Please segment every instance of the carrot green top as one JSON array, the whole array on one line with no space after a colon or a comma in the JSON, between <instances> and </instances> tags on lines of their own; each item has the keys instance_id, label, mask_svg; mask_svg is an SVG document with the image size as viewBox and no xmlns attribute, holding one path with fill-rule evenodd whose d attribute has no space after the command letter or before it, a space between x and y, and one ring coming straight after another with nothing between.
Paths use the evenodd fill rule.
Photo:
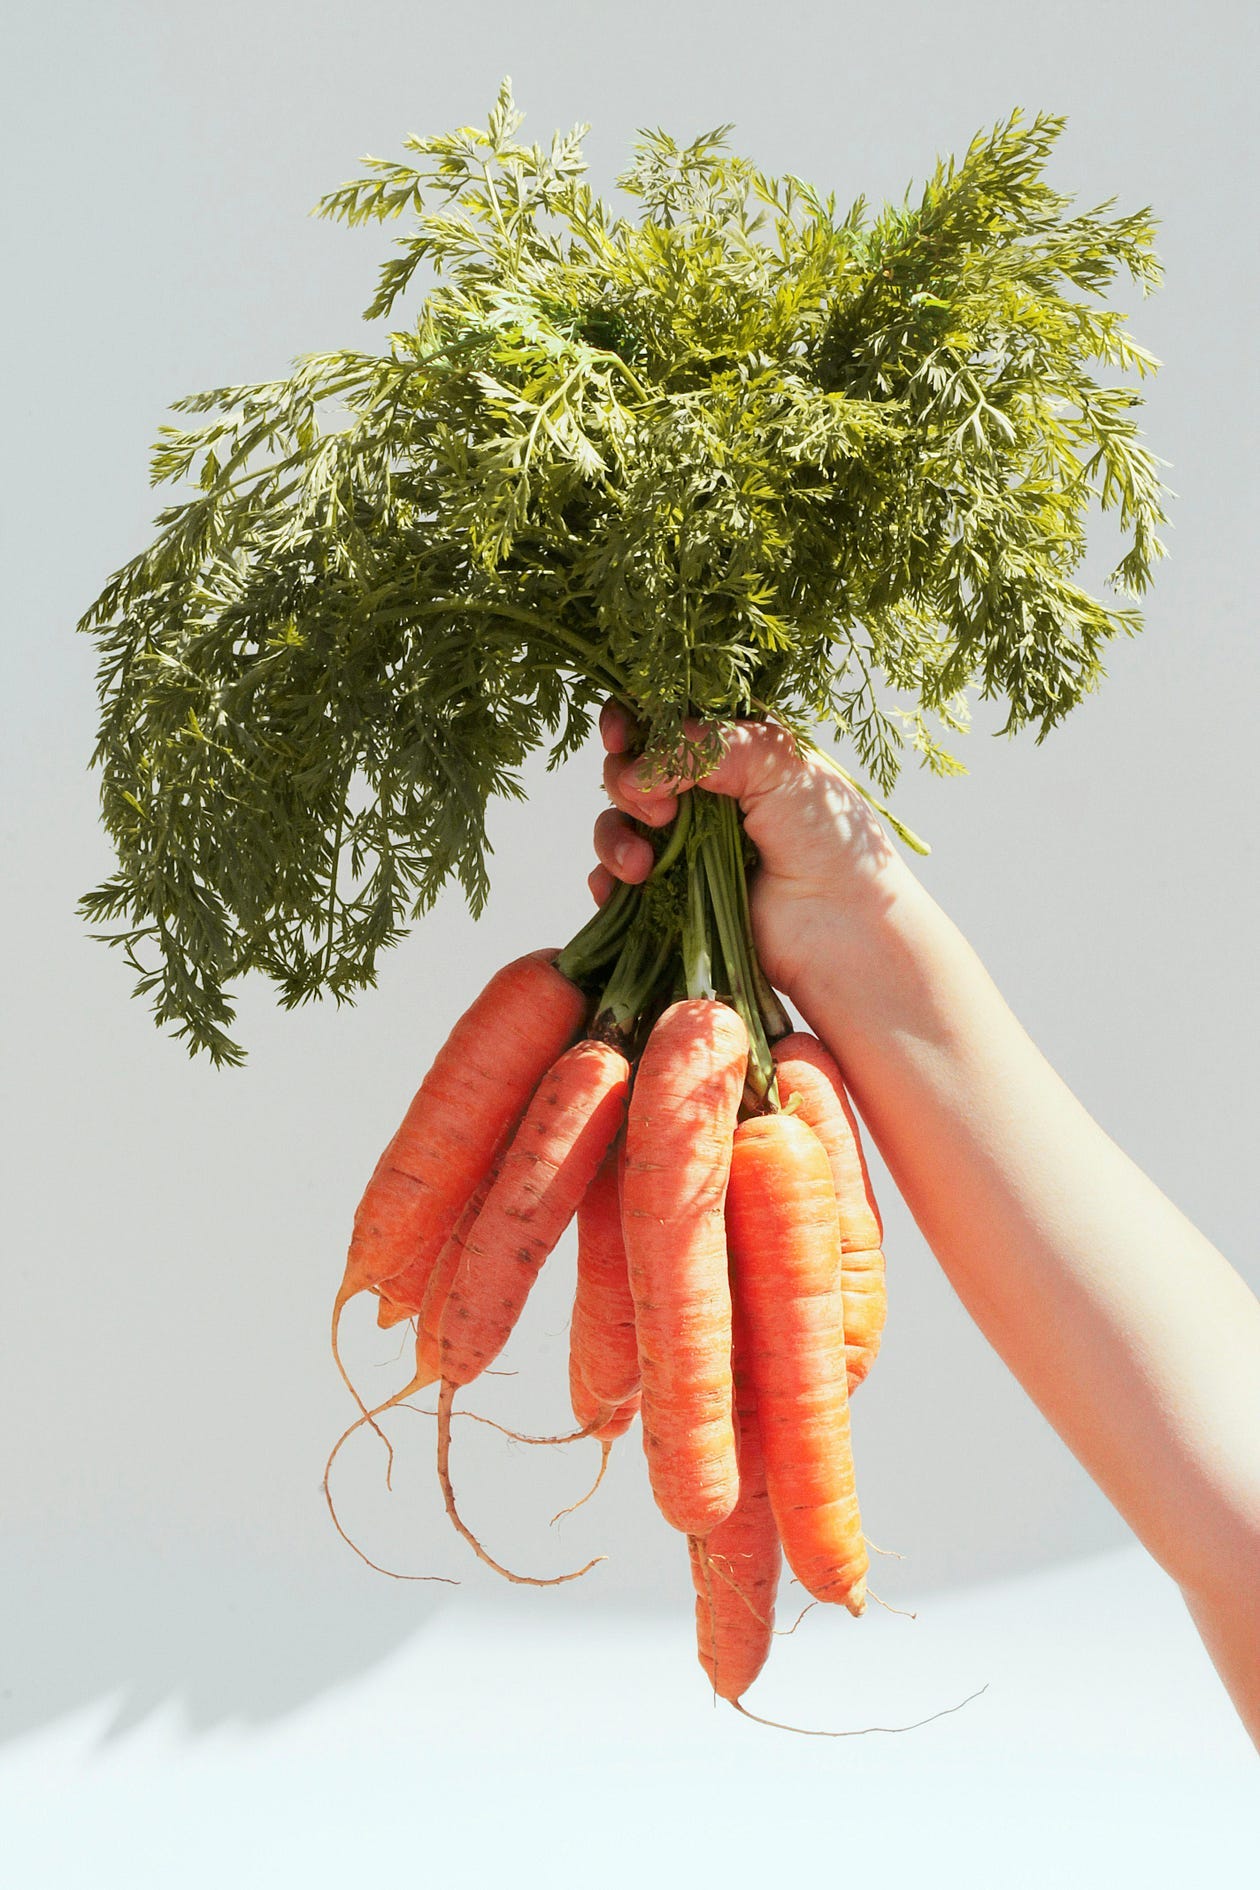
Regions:
<instances>
[{"instance_id":1,"label":"carrot green top","mask_svg":"<svg viewBox=\"0 0 1260 1890\"><path fill-rule=\"evenodd\" d=\"M1006 703L1006 728L1045 734L1096 684L1107 639L1142 627L1137 609L1106 606L1075 582L1091 501L1116 509L1127 546L1108 583L1134 599L1148 586L1166 491L1134 425L1134 381L1158 365L1101 298L1121 267L1147 292L1159 281L1152 213L1077 212L1042 176L1064 118L1013 113L878 216L728 153L724 125L682 148L662 130L639 133L618 213L585 183L581 125L544 148L515 141L520 117L505 79L487 127L405 139L406 162L366 158L361 176L320 200L319 213L351 224L410 216L367 310L374 346L301 355L280 379L186 396L154 446L152 480L192 486L158 515L155 541L113 575L80 623L100 649L102 809L119 868L82 906L134 965L161 1021L218 1061L240 1061L229 986L249 968L266 971L289 1006L321 992L344 998L373 983L377 961L454 875L477 911L488 893L484 816L491 795L518 792L522 762L538 747L559 760L583 742L599 701L617 695L641 717L650 756L674 752L683 718L771 713L802 731L824 723L885 793L907 748L939 773L960 766L944 745L975 691ZM1095 378L1097 363L1129 374L1119 386Z\"/></svg>"}]
</instances>

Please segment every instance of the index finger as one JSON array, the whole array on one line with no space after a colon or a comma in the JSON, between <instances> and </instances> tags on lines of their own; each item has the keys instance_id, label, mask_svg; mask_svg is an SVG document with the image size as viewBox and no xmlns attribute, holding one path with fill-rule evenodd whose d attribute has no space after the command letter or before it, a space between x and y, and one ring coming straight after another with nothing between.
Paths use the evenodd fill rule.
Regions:
<instances>
[{"instance_id":1,"label":"index finger","mask_svg":"<svg viewBox=\"0 0 1260 1890\"><path fill-rule=\"evenodd\" d=\"M612 754L623 753L633 745L639 734L638 724L628 710L613 698L604 703L599 716L599 731L606 750Z\"/></svg>"}]
</instances>

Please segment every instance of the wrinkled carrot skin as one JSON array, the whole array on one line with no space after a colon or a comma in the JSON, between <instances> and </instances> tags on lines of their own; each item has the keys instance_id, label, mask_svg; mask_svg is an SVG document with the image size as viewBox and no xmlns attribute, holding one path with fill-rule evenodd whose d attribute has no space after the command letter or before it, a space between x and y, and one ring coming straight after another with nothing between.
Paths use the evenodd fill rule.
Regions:
<instances>
[{"instance_id":1,"label":"wrinkled carrot skin","mask_svg":"<svg viewBox=\"0 0 1260 1890\"><path fill-rule=\"evenodd\" d=\"M496 1358L509 1337L540 1268L569 1223L624 1120L629 1086L629 1064L622 1053L603 1043L583 1039L557 1059L540 1082L468 1237L439 1322L441 1373L448 1385L465 1386Z\"/></svg>"},{"instance_id":2,"label":"wrinkled carrot skin","mask_svg":"<svg viewBox=\"0 0 1260 1890\"><path fill-rule=\"evenodd\" d=\"M842 1256L842 1294L849 1395L864 1380L880 1349L887 1308L884 1255L879 1249L872 1252L846 1253Z\"/></svg>"},{"instance_id":3,"label":"wrinkled carrot skin","mask_svg":"<svg viewBox=\"0 0 1260 1890\"><path fill-rule=\"evenodd\" d=\"M639 1351L644 1445L654 1498L667 1521L687 1535L705 1536L730 1513L739 1495L731 1380L731 1302L723 1206L730 1169L732 1138L743 1090L748 1054L747 1032L737 1013L725 1004L689 998L671 1005L656 1022L640 1059L628 1114L622 1200L623 1224Z\"/></svg>"},{"instance_id":4,"label":"wrinkled carrot skin","mask_svg":"<svg viewBox=\"0 0 1260 1890\"><path fill-rule=\"evenodd\" d=\"M570 1398L574 1415L580 1428L588 1431L594 1439L602 1443L611 1443L624 1434L639 1413L641 1398L637 1391L613 1408L595 1395L583 1380L571 1353L569 1371ZM609 1414L603 1423L596 1423L605 1413Z\"/></svg>"},{"instance_id":5,"label":"wrinkled carrot skin","mask_svg":"<svg viewBox=\"0 0 1260 1890\"><path fill-rule=\"evenodd\" d=\"M380 1296L377 1318L378 1326L390 1327L407 1318L419 1318L425 1307L432 1305L437 1290L435 1317L439 1315L469 1232L486 1198L507 1146L518 1124L514 1123L493 1156L489 1171L483 1176L432 1266L406 1268L377 1289Z\"/></svg>"},{"instance_id":6,"label":"wrinkled carrot skin","mask_svg":"<svg viewBox=\"0 0 1260 1890\"><path fill-rule=\"evenodd\" d=\"M356 1213L340 1300L389 1280L407 1268L413 1300L507 1131L523 1112L539 1082L581 1027L586 1007L582 993L542 954L529 954L500 969L453 1028L376 1167Z\"/></svg>"},{"instance_id":7,"label":"wrinkled carrot skin","mask_svg":"<svg viewBox=\"0 0 1260 1890\"><path fill-rule=\"evenodd\" d=\"M415 1315L408 1308L389 1297L382 1286L378 1290L379 1296L377 1311L377 1326L383 1329L389 1329Z\"/></svg>"},{"instance_id":8,"label":"wrinkled carrot skin","mask_svg":"<svg viewBox=\"0 0 1260 1890\"><path fill-rule=\"evenodd\" d=\"M843 1298L848 1384L850 1394L866 1376L879 1350L887 1309L882 1225L862 1148L859 1127L837 1063L823 1045L809 1033L797 1032L779 1040L772 1048L782 1102L786 1107L793 1092L798 1098L796 1113L818 1136L828 1156L836 1198L842 1245Z\"/></svg>"},{"instance_id":9,"label":"wrinkled carrot skin","mask_svg":"<svg viewBox=\"0 0 1260 1890\"><path fill-rule=\"evenodd\" d=\"M624 1139L617 1138L577 1208L578 1241L576 1290L570 1330L570 1355L577 1373L598 1403L617 1408L638 1393L640 1378L635 1319L622 1226L620 1172L624 1158Z\"/></svg>"},{"instance_id":10,"label":"wrinkled carrot skin","mask_svg":"<svg viewBox=\"0 0 1260 1890\"><path fill-rule=\"evenodd\" d=\"M432 1271L417 1318L417 1368L427 1374L426 1382L432 1382L441 1376L440 1345L440 1324L451 1287L462 1263L468 1239L502 1166L504 1149L497 1157L462 1214L459 1222L445 1244Z\"/></svg>"},{"instance_id":11,"label":"wrinkled carrot skin","mask_svg":"<svg viewBox=\"0 0 1260 1890\"><path fill-rule=\"evenodd\" d=\"M637 1393L619 1406L611 1419L592 1434L600 1443L611 1443L627 1431L641 1410L641 1394Z\"/></svg>"},{"instance_id":12,"label":"wrinkled carrot skin","mask_svg":"<svg viewBox=\"0 0 1260 1890\"><path fill-rule=\"evenodd\" d=\"M736 1702L759 1675L771 1650L776 1596L782 1561L778 1531L768 1493L756 1397L743 1321L737 1307L735 1315L734 1380L738 1436L739 1496L733 1511L704 1541L688 1539L695 1592L698 1658L719 1697Z\"/></svg>"},{"instance_id":13,"label":"wrinkled carrot skin","mask_svg":"<svg viewBox=\"0 0 1260 1890\"><path fill-rule=\"evenodd\" d=\"M867 1558L857 1498L850 1434L841 1283L841 1249L830 1165L818 1136L796 1116L782 1113L747 1119L735 1129L727 1214L733 1285L746 1318L769 1493L786 1559L803 1585L817 1600L842 1603L855 1615L864 1611Z\"/></svg>"}]
</instances>

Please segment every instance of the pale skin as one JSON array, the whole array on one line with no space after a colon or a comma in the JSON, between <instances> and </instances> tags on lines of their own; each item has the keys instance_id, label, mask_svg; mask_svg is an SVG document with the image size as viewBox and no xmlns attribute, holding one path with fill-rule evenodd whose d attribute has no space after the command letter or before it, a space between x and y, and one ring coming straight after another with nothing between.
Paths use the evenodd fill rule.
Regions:
<instances>
[{"instance_id":1,"label":"pale skin","mask_svg":"<svg viewBox=\"0 0 1260 1890\"><path fill-rule=\"evenodd\" d=\"M703 787L737 798L760 859L751 890L754 938L768 977L837 1059L868 1131L951 1285L990 1343L1152 1556L1174 1581L1250 1736L1260 1750L1260 1302L1232 1266L1090 1117L1018 1024L974 951L916 878L876 817L848 784L770 723L743 723ZM619 705L607 704L600 721L610 808L597 819L591 891L601 904L618 878L637 883L652 869L653 849L627 816L653 828L673 820L685 782L646 783L630 753L635 728Z\"/></svg>"}]
</instances>

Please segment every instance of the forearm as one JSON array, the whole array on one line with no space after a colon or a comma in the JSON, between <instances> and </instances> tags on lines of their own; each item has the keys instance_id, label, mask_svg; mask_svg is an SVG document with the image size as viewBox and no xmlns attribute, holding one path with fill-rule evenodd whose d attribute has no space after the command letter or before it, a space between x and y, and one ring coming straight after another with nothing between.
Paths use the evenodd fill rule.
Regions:
<instances>
[{"instance_id":1,"label":"forearm","mask_svg":"<svg viewBox=\"0 0 1260 1890\"><path fill-rule=\"evenodd\" d=\"M877 918L836 928L794 1001L843 1065L855 1101L901 1193L964 1305L1035 1402L1162 1566L1189 1592L1214 1594L1225 1580L1257 1582L1260 1545L1260 1304L1225 1260L1090 1118L1022 1030L969 946L917 882L908 875L894 880Z\"/></svg>"}]
</instances>

